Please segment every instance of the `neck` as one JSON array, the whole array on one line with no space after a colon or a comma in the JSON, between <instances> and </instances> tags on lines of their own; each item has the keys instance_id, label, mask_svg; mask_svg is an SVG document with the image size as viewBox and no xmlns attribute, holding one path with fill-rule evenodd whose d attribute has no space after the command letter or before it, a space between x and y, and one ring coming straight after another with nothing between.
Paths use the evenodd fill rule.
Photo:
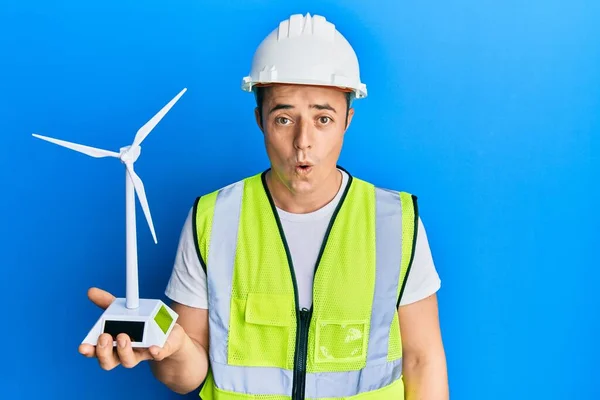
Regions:
<instances>
[{"instance_id":1,"label":"neck","mask_svg":"<svg viewBox=\"0 0 600 400\"><path fill-rule=\"evenodd\" d=\"M342 181L342 174L336 167L311 193L296 193L288 187L274 174L272 169L267 172L266 179L267 185L274 202L277 207L287 212L299 214L309 213L317 210L323 207L333 200L340 189Z\"/></svg>"}]
</instances>

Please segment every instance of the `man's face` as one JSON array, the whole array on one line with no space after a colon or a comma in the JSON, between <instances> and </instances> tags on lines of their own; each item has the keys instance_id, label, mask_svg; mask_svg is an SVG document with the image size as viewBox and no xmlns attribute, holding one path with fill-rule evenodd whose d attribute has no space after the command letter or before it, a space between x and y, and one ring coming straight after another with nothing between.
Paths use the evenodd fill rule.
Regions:
<instances>
[{"instance_id":1,"label":"man's face","mask_svg":"<svg viewBox=\"0 0 600 400\"><path fill-rule=\"evenodd\" d=\"M336 165L341 151L344 135L347 128L346 121L347 102L345 92L331 88L296 85L274 85L265 90L262 112L263 113L262 124L257 109L255 114L259 125L263 131L267 153L272 165L272 171L276 176L292 193L303 194L311 193L336 172ZM354 109L348 111L347 124L352 120Z\"/></svg>"}]
</instances>

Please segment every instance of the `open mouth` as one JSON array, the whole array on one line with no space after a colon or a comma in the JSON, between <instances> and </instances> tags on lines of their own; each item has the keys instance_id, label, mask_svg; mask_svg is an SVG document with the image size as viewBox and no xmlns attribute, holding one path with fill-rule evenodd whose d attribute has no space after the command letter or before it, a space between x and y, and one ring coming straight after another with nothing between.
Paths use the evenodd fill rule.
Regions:
<instances>
[{"instance_id":1,"label":"open mouth","mask_svg":"<svg viewBox=\"0 0 600 400\"><path fill-rule=\"evenodd\" d=\"M306 174L310 172L312 168L312 165L307 163L300 163L296 165L296 172L302 174Z\"/></svg>"}]
</instances>

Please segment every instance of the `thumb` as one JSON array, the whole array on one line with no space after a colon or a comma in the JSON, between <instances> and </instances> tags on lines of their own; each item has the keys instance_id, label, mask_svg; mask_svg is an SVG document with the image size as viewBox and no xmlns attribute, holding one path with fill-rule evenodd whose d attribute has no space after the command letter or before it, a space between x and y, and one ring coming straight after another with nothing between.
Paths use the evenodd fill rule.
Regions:
<instances>
[{"instance_id":1,"label":"thumb","mask_svg":"<svg viewBox=\"0 0 600 400\"><path fill-rule=\"evenodd\" d=\"M170 356L172 352L172 351L167 341L165 343L164 347L155 346L151 346L148 350L151 356L154 361L161 361Z\"/></svg>"},{"instance_id":2,"label":"thumb","mask_svg":"<svg viewBox=\"0 0 600 400\"><path fill-rule=\"evenodd\" d=\"M182 347L187 335L184 330L180 325L176 323L173 328L169 336L165 342L162 348L158 346L152 346L148 349L151 355L155 361L160 361L170 356L174 353L178 351Z\"/></svg>"},{"instance_id":3,"label":"thumb","mask_svg":"<svg viewBox=\"0 0 600 400\"><path fill-rule=\"evenodd\" d=\"M103 309L105 309L115 300L115 296L114 296L108 292L98 288L92 287L87 292L88 297L94 304Z\"/></svg>"}]
</instances>

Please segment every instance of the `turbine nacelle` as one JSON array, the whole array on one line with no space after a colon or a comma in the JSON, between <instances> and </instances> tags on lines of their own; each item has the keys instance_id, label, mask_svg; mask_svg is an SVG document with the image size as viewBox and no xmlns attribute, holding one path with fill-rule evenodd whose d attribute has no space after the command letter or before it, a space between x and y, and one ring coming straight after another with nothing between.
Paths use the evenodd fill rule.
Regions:
<instances>
[{"instance_id":1,"label":"turbine nacelle","mask_svg":"<svg viewBox=\"0 0 600 400\"><path fill-rule=\"evenodd\" d=\"M132 164L139 158L141 151L141 146L126 146L120 148L119 159L125 164L129 163Z\"/></svg>"}]
</instances>

